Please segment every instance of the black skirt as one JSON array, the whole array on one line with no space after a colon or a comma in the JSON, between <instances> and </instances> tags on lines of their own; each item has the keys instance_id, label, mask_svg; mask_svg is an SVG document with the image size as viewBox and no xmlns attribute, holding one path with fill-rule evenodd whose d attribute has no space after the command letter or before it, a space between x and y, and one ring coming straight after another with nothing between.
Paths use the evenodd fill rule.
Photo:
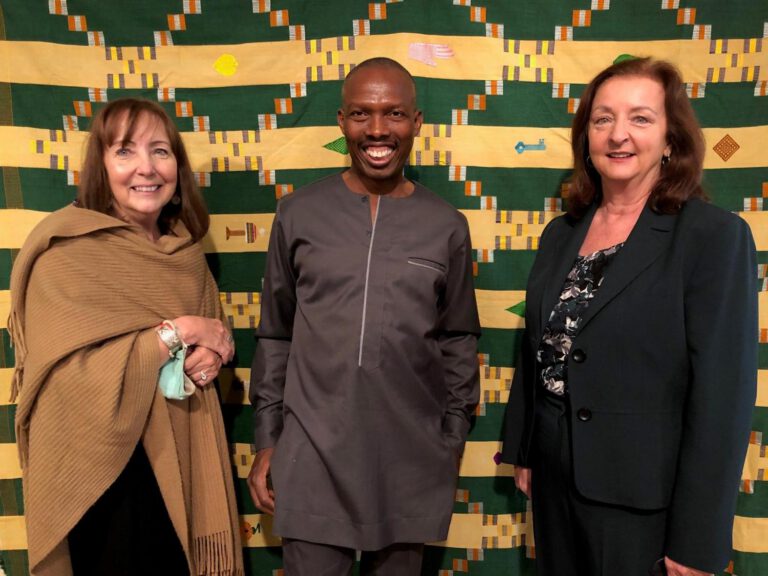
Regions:
<instances>
[{"instance_id":1,"label":"black skirt","mask_svg":"<svg viewBox=\"0 0 768 576\"><path fill-rule=\"evenodd\" d=\"M152 469L140 441L125 469L116 480L88 511L70 533L68 539L74 576L103 576L136 575L189 576L187 561L168 514Z\"/></svg>"}]
</instances>

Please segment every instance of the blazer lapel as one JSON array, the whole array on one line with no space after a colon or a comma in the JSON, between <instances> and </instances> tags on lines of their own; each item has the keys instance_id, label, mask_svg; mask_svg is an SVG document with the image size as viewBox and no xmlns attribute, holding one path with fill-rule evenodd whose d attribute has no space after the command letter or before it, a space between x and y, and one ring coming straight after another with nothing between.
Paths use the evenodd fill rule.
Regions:
<instances>
[{"instance_id":1,"label":"blazer lapel","mask_svg":"<svg viewBox=\"0 0 768 576\"><path fill-rule=\"evenodd\" d=\"M540 303L540 321L537 327L536 339L540 339L550 315L560 296L567 275L572 268L595 213L597 207L593 205L583 217L571 224L572 228L567 235L562 235L551 248L547 257L553 259L554 263L546 278Z\"/></svg>"},{"instance_id":2,"label":"blazer lapel","mask_svg":"<svg viewBox=\"0 0 768 576\"><path fill-rule=\"evenodd\" d=\"M656 213L646 206L627 240L609 267L604 280L597 294L585 311L579 329L580 333L592 318L664 252L672 238L677 215L665 215Z\"/></svg>"}]
</instances>

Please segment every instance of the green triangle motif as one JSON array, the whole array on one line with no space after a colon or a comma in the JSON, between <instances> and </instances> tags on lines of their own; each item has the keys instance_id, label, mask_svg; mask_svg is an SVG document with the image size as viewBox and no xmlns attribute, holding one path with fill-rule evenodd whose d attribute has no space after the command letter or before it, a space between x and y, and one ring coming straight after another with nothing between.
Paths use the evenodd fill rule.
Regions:
<instances>
[{"instance_id":1,"label":"green triangle motif","mask_svg":"<svg viewBox=\"0 0 768 576\"><path fill-rule=\"evenodd\" d=\"M505 310L524 318L526 303L525 301L522 301L517 304Z\"/></svg>"},{"instance_id":2,"label":"green triangle motif","mask_svg":"<svg viewBox=\"0 0 768 576\"><path fill-rule=\"evenodd\" d=\"M620 55L614 59L613 64L618 64L625 61L634 60L638 59L638 57L630 54L622 54Z\"/></svg>"},{"instance_id":3,"label":"green triangle motif","mask_svg":"<svg viewBox=\"0 0 768 576\"><path fill-rule=\"evenodd\" d=\"M348 151L345 138L343 136L335 140L324 145L323 147L332 151L334 151L344 155L348 154Z\"/></svg>"}]
</instances>

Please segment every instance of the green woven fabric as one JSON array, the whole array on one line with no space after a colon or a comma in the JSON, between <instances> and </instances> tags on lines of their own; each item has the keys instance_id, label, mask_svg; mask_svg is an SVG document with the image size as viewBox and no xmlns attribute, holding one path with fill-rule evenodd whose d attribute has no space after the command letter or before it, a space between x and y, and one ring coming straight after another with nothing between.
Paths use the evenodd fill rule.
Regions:
<instances>
[{"instance_id":1,"label":"green woven fabric","mask_svg":"<svg viewBox=\"0 0 768 576\"><path fill-rule=\"evenodd\" d=\"M649 3L612 0L550 0L493 2L489 0L389 0L383 2L288 0L2 0L0 7L0 323L0 395L6 392L14 359L4 324L12 263L34 211L51 212L74 199L82 136L100 105L125 95L159 100L183 132L214 222L206 251L235 327L238 371L222 378L225 419L235 467L247 573L272 576L282 567L279 545L249 499L245 478L250 461L251 408L241 400L253 349L269 222L279 198L305 184L342 169L348 159L336 123L342 78L351 65L374 55L396 56L415 76L425 123L407 172L469 215L475 249L476 283L486 320L480 344L484 393L467 449L482 455L479 465L465 466L457 490L453 531L446 545L429 545L425 554L424 575L535 575L530 507L515 489L511 469L494 465L504 407L521 334L525 284L542 226L561 208L561 187L568 175L567 133L578 99L590 77L622 54L666 56L680 67L708 141L705 184L714 203L747 217L758 240L761 287L760 387L747 463L738 498L738 527L728 573L740 576L768 575L768 407L768 151L768 1L658 0ZM0 500L0 564L8 576L27 575L21 483L13 456L15 407L0 396L0 449Z\"/></svg>"}]
</instances>

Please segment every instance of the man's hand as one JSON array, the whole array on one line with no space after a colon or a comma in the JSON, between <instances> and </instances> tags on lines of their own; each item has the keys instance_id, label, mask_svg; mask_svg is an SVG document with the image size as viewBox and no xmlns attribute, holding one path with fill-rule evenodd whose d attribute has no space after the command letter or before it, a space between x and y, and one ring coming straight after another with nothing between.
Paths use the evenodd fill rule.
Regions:
<instances>
[{"instance_id":1,"label":"man's hand","mask_svg":"<svg viewBox=\"0 0 768 576\"><path fill-rule=\"evenodd\" d=\"M256 453L247 481L251 497L254 503L258 509L265 513L274 514L274 491L268 487L268 477L270 473L271 465L271 459L274 448L264 448Z\"/></svg>"},{"instance_id":2,"label":"man's hand","mask_svg":"<svg viewBox=\"0 0 768 576\"><path fill-rule=\"evenodd\" d=\"M665 556L665 565L668 576L713 576L712 573L702 571L684 566Z\"/></svg>"},{"instance_id":3,"label":"man's hand","mask_svg":"<svg viewBox=\"0 0 768 576\"><path fill-rule=\"evenodd\" d=\"M531 497L531 469L519 466L515 466L515 483L517 488L521 491L529 498Z\"/></svg>"}]
</instances>

